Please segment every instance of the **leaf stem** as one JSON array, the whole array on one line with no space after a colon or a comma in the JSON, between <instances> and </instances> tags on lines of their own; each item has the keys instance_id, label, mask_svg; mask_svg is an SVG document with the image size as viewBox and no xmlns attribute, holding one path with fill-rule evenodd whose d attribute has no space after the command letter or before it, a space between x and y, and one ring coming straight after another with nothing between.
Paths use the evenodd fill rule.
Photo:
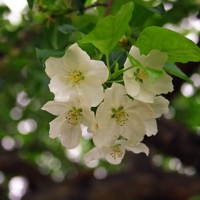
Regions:
<instances>
[{"instance_id":1,"label":"leaf stem","mask_svg":"<svg viewBox=\"0 0 200 200\"><path fill-rule=\"evenodd\" d=\"M103 84L104 88L108 88L109 87L105 84Z\"/></svg>"},{"instance_id":2,"label":"leaf stem","mask_svg":"<svg viewBox=\"0 0 200 200\"><path fill-rule=\"evenodd\" d=\"M106 58L106 60L109 73L109 78L111 74L111 73L109 61L109 55L107 53Z\"/></svg>"},{"instance_id":3,"label":"leaf stem","mask_svg":"<svg viewBox=\"0 0 200 200\"><path fill-rule=\"evenodd\" d=\"M118 80L114 81L107 81L107 83L111 83L116 82L117 83L124 82L124 80Z\"/></svg>"}]
</instances>

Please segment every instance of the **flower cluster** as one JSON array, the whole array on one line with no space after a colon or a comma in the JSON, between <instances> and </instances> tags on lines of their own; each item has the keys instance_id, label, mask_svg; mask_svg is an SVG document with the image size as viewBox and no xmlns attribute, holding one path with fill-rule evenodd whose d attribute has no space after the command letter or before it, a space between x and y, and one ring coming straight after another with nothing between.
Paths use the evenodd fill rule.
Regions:
<instances>
[{"instance_id":1,"label":"flower cluster","mask_svg":"<svg viewBox=\"0 0 200 200\"><path fill-rule=\"evenodd\" d=\"M108 69L102 61L92 60L76 43L68 48L62 58L57 58L51 57L46 60L46 72L51 79L49 86L50 90L55 96L54 101L48 102L41 108L57 116L50 124L50 138L60 137L62 145L69 149L77 147L82 133L81 124L87 127L89 132L93 133L93 141L96 147L88 152L83 159L87 162L105 157L107 161L113 164L119 164L124 156L126 150L136 153L144 152L148 156L149 150L145 144L141 143L145 135L150 136L157 134L157 127L156 118L168 112L169 101L160 95L173 91L172 78L164 72L163 67L168 58L167 54L158 50L152 50L147 56L141 55L139 49L133 45L129 53L140 65L133 64L128 57L124 65L123 74L124 85L115 82L109 75ZM155 79L153 83L150 80L150 76L145 69L151 70L160 70L163 75ZM104 90L103 85L106 85L108 80L112 83L111 87ZM96 113L91 111L91 107L97 107Z\"/></svg>"}]
</instances>

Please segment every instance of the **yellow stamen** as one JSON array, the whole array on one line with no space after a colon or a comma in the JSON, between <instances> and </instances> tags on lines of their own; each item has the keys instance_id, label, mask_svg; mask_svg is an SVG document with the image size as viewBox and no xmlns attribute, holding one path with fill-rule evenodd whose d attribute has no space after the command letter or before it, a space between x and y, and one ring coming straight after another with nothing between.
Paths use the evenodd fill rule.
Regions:
<instances>
[{"instance_id":1,"label":"yellow stamen","mask_svg":"<svg viewBox=\"0 0 200 200\"><path fill-rule=\"evenodd\" d=\"M73 84L74 87L76 83L78 86L84 78L85 77L81 75L83 74L79 71L78 73L76 70L72 71L71 69L71 72L69 72L68 82L70 83L74 83Z\"/></svg>"},{"instance_id":2,"label":"yellow stamen","mask_svg":"<svg viewBox=\"0 0 200 200\"><path fill-rule=\"evenodd\" d=\"M119 145L116 145L112 147L112 150L110 154L113 158L114 157L115 160L117 155L118 158L121 158L123 156L123 152L120 148Z\"/></svg>"}]
</instances>

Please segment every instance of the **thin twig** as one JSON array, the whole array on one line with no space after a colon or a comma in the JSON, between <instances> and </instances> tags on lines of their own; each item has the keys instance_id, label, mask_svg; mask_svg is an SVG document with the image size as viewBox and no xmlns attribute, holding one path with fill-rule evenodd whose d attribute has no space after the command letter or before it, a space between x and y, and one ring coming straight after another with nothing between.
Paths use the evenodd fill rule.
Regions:
<instances>
[{"instance_id":1,"label":"thin twig","mask_svg":"<svg viewBox=\"0 0 200 200\"><path fill-rule=\"evenodd\" d=\"M93 8L97 6L102 6L107 7L108 5L108 3L106 2L97 2L93 4L85 7L84 10L87 10Z\"/></svg>"},{"instance_id":2,"label":"thin twig","mask_svg":"<svg viewBox=\"0 0 200 200\"><path fill-rule=\"evenodd\" d=\"M111 6L114 0L109 0L108 3L105 13L104 17L108 16L110 11Z\"/></svg>"}]
</instances>

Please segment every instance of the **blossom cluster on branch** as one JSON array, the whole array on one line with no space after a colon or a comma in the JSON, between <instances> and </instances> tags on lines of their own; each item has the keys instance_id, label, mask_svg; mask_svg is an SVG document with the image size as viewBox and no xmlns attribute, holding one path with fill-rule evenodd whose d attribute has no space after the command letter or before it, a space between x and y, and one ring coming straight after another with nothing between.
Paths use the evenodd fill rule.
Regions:
<instances>
[{"instance_id":1,"label":"blossom cluster on branch","mask_svg":"<svg viewBox=\"0 0 200 200\"><path fill-rule=\"evenodd\" d=\"M45 63L47 75L51 78L49 86L50 90L55 96L54 101L48 102L41 108L57 116L50 124L50 137L53 138L59 137L63 146L70 149L77 147L82 134L81 123L88 128L88 132L93 133L93 141L96 147L88 152L83 159L87 162L105 157L107 161L113 164L119 164L124 156L125 150L137 153L143 152L148 156L149 150L145 144L141 143L145 135L149 136L156 135L157 131L157 126L156 119L168 112L169 101L160 95L173 91L172 78L164 72L163 67L168 58L167 53L157 50L153 50L146 56L140 54L140 50L133 45L129 53L123 69L117 70L111 75L110 68L101 61L91 60L89 56L75 43L68 48L62 58L49 57ZM123 73L123 80L115 79ZM91 107L98 107L95 113L91 110ZM109 83L113 84L108 88ZM116 83L121 82L122 84Z\"/></svg>"}]
</instances>

